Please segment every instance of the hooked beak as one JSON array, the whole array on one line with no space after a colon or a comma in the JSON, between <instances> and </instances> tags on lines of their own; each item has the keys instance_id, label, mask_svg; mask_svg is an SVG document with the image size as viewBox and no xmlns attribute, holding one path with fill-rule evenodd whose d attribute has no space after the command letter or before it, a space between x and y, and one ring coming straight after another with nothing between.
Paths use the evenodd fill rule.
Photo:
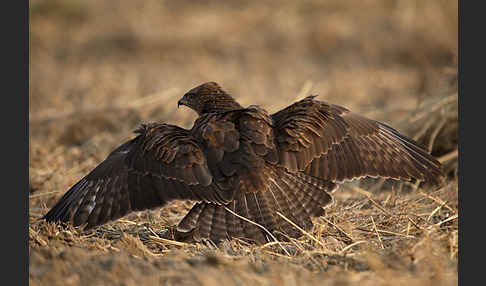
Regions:
<instances>
[{"instance_id":1,"label":"hooked beak","mask_svg":"<svg viewBox=\"0 0 486 286\"><path fill-rule=\"evenodd\" d=\"M186 94L178 101L177 105L178 107L178 108L182 105L184 105L188 107L190 107L191 103L190 105L190 102L187 97Z\"/></svg>"},{"instance_id":2,"label":"hooked beak","mask_svg":"<svg viewBox=\"0 0 486 286\"><path fill-rule=\"evenodd\" d=\"M185 101L182 99L180 99L177 104L178 109L180 105L185 105Z\"/></svg>"}]
</instances>

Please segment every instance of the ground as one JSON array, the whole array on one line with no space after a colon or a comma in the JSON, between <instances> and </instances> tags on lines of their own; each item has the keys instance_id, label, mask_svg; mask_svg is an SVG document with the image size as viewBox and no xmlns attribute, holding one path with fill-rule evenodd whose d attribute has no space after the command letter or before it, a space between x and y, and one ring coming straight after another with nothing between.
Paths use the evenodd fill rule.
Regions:
<instances>
[{"instance_id":1,"label":"ground","mask_svg":"<svg viewBox=\"0 0 486 286\"><path fill-rule=\"evenodd\" d=\"M349 285L457 285L458 235L457 133L457 1L385 0L347 1L185 1L31 0L30 4L29 187L29 285L249 285ZM141 122L162 121L189 128L196 117L195 113L184 107L177 109L177 101L188 89L207 81L217 81L243 105L258 104L272 113L310 94L319 94L318 99L341 105L371 118L385 122L424 144L444 165L448 180L440 187L371 179L343 184L335 193L335 202L322 217L314 219L315 229L292 241L250 246L241 241L231 241L219 246L174 241L172 229L191 206L192 202L174 202L162 209L136 213L88 232L47 224L40 219L65 191L104 159L111 150L133 136L132 132Z\"/></svg>"}]
</instances>

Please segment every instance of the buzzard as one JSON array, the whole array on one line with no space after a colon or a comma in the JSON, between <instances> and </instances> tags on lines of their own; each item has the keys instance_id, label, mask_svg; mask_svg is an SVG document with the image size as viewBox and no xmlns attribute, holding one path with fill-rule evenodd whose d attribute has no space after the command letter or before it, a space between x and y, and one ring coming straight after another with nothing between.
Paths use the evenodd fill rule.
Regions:
<instances>
[{"instance_id":1,"label":"buzzard","mask_svg":"<svg viewBox=\"0 0 486 286\"><path fill-rule=\"evenodd\" d=\"M325 209L333 200L330 194L341 182L367 176L409 180L414 179L439 184L443 178L441 164L420 145L387 125L356 114L343 107L316 100L314 96L309 96L273 114L256 105L244 108L215 82L208 82L191 89L177 102L194 110L199 116L190 130L164 123L143 123L135 132L137 136L118 147L101 163L65 193L59 201L44 217L48 222L61 221L88 228L115 220L132 212L161 207L173 200L192 200L196 203L177 226L177 233L191 235L196 241L207 240L218 242L236 237L256 241L269 241L269 233L279 237L297 237L302 233L296 226L309 231L313 225L311 218L323 215Z\"/></svg>"}]
</instances>

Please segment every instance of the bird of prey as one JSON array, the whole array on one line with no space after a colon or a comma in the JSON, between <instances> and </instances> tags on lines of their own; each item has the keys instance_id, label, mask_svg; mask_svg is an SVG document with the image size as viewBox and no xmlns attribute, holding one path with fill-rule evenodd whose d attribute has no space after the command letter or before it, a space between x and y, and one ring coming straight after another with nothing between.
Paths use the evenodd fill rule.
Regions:
<instances>
[{"instance_id":1,"label":"bird of prey","mask_svg":"<svg viewBox=\"0 0 486 286\"><path fill-rule=\"evenodd\" d=\"M191 89L177 102L194 110L199 115L190 130L164 123L143 123L135 132L137 136L118 147L101 163L71 188L44 217L48 221L58 221L89 228L115 220L132 212L161 207L173 200L192 200L196 203L177 226L177 232L190 235L197 241L210 240L217 243L226 239L239 238L258 242L270 240L269 233L282 238L301 236L301 229L309 231L313 225L311 218L321 216L332 201L331 193L341 182L369 176L408 180L414 179L439 184L443 177L441 164L420 145L387 125L356 114L343 107L316 100L314 96L309 96L273 114L256 105L244 108L215 82L208 82Z\"/></svg>"}]
</instances>

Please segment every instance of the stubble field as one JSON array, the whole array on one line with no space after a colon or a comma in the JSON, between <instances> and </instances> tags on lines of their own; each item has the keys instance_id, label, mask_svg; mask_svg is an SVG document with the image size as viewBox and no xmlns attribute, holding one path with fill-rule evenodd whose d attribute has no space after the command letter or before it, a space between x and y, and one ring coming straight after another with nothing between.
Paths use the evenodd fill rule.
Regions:
<instances>
[{"instance_id":1,"label":"stubble field","mask_svg":"<svg viewBox=\"0 0 486 286\"><path fill-rule=\"evenodd\" d=\"M187 1L31 0L30 8L29 183L29 285L322 285L457 285L458 237L457 128L457 1L398 1L380 0L358 1ZM137 213L87 232L46 223L40 219L65 191L96 166L116 147L133 136L132 131L142 122L161 121L190 128L197 114L184 107L177 109L177 100L189 89L206 81L217 81L243 105L258 104L272 113L310 94L319 94L318 99L343 106L368 117L382 121L424 144L444 164L447 179L443 186L433 187L427 185L371 179L343 184L334 194L336 200L323 217L315 218L313 231L289 242L249 245L241 241L226 242L219 246L174 241L173 228L190 208L193 202L175 202L161 209Z\"/></svg>"}]
</instances>

